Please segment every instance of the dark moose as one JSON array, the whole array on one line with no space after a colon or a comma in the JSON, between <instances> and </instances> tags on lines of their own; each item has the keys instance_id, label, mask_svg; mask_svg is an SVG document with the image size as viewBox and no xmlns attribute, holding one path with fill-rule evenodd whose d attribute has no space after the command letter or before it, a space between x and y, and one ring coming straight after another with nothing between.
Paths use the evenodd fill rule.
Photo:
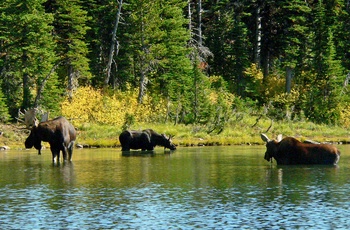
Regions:
<instances>
[{"instance_id":1,"label":"dark moose","mask_svg":"<svg viewBox=\"0 0 350 230\"><path fill-rule=\"evenodd\" d=\"M278 136L277 140L270 140L265 134L261 134L261 139L266 142L266 148L267 148L264 159L271 162L273 157L279 165L318 164L325 165L334 165L338 163L340 156L340 152L335 146L328 144L307 143L303 143L296 139L292 137L285 137L283 140L281 135Z\"/></svg>"},{"instance_id":2,"label":"dark moose","mask_svg":"<svg viewBox=\"0 0 350 230\"><path fill-rule=\"evenodd\" d=\"M58 164L60 161L60 151L62 151L64 161L71 161L73 152L74 144L76 137L76 131L73 125L69 123L67 119L63 117L57 117L55 119L39 123L38 125L34 125L29 136L28 137L25 142L25 148L32 148L33 146L40 152L38 152L40 156L41 152L41 147L42 149L41 141L45 142L49 142L52 154L52 160L55 164L55 160ZM67 152L68 154L68 160L67 157Z\"/></svg>"},{"instance_id":3,"label":"dark moose","mask_svg":"<svg viewBox=\"0 0 350 230\"><path fill-rule=\"evenodd\" d=\"M131 149L141 149L142 151L149 150L154 150L154 147L158 145L159 146L163 146L164 148L168 148L171 150L175 150L176 146L171 142L171 138L167 137L163 134L159 134L153 130L151 129L147 129L142 131L134 130L128 130L124 131L120 134L119 139L120 142L122 147L122 151L128 151Z\"/></svg>"}]
</instances>

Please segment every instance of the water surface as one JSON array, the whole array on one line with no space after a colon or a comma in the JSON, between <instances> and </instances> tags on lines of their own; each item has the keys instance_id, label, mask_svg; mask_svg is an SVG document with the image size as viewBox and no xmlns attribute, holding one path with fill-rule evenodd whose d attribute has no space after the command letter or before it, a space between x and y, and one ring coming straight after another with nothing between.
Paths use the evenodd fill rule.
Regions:
<instances>
[{"instance_id":1,"label":"water surface","mask_svg":"<svg viewBox=\"0 0 350 230\"><path fill-rule=\"evenodd\" d=\"M338 166L278 166L269 163L263 159L265 146L231 146L229 147L204 147L180 148L172 153L166 152L161 148L157 148L154 154L142 154L134 153L124 157L119 149L74 149L73 163L52 165L50 151L45 149L40 157L35 150L25 151L0 151L0 229L77 229L219 229L235 228L240 229L278 229L282 228L317 229L337 229L350 227L350 220L347 213L350 207L348 195L350 188L350 146L339 146L342 155Z\"/></svg>"}]
</instances>

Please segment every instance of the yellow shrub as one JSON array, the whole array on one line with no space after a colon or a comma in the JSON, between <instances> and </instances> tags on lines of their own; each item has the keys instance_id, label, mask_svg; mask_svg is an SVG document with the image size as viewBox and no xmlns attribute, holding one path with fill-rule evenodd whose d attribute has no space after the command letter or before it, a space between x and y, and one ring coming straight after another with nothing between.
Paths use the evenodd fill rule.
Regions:
<instances>
[{"instance_id":1,"label":"yellow shrub","mask_svg":"<svg viewBox=\"0 0 350 230\"><path fill-rule=\"evenodd\" d=\"M290 93L282 92L284 93L276 94L274 97L274 101L277 101L281 103L286 105L290 105L292 104L299 99L300 93L298 90L294 89L292 89Z\"/></svg>"},{"instance_id":2,"label":"yellow shrub","mask_svg":"<svg viewBox=\"0 0 350 230\"><path fill-rule=\"evenodd\" d=\"M259 81L260 83L263 79L263 74L259 68L258 68L256 64L251 64L251 66L244 71L245 75L250 76L253 80L254 82Z\"/></svg>"},{"instance_id":3,"label":"yellow shrub","mask_svg":"<svg viewBox=\"0 0 350 230\"><path fill-rule=\"evenodd\" d=\"M95 90L91 87L80 87L76 92L73 99L69 102L68 98L62 102L61 107L62 114L68 118L69 118L76 124L80 124L90 120L94 110L95 110L97 104L99 104L102 99L101 93L100 92Z\"/></svg>"},{"instance_id":4,"label":"yellow shrub","mask_svg":"<svg viewBox=\"0 0 350 230\"><path fill-rule=\"evenodd\" d=\"M145 122L154 121L165 116L166 109L164 101L153 102L151 97L147 96L144 97L143 104L138 104L137 100L138 90L129 90L125 92L116 91L111 95L103 94L102 90L97 90L91 87L80 87L70 102L67 98L61 105L61 109L63 116L70 118L75 125L80 125L87 122L94 122L104 124L110 124L118 126L122 126L125 118L127 114L133 116L137 122Z\"/></svg>"},{"instance_id":5,"label":"yellow shrub","mask_svg":"<svg viewBox=\"0 0 350 230\"><path fill-rule=\"evenodd\" d=\"M341 124L339 124L343 127L348 128L350 127L350 105L347 103L343 103L345 104L340 106L343 107L340 110L340 119L339 119Z\"/></svg>"}]
</instances>

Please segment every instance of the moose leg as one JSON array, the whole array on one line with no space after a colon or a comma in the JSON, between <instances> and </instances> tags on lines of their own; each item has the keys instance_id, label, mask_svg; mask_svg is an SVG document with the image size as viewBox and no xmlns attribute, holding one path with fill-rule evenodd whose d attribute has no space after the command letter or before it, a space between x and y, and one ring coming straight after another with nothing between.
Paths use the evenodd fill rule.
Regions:
<instances>
[{"instance_id":1,"label":"moose leg","mask_svg":"<svg viewBox=\"0 0 350 230\"><path fill-rule=\"evenodd\" d=\"M52 161L55 165L55 163L60 163L59 154L60 150L56 148L52 147L51 146L52 157Z\"/></svg>"},{"instance_id":2,"label":"moose leg","mask_svg":"<svg viewBox=\"0 0 350 230\"><path fill-rule=\"evenodd\" d=\"M72 161L72 157L74 145L74 141L73 141L69 143L68 148L68 161Z\"/></svg>"},{"instance_id":3,"label":"moose leg","mask_svg":"<svg viewBox=\"0 0 350 230\"><path fill-rule=\"evenodd\" d=\"M130 144L128 143L126 144L122 144L122 151L130 151Z\"/></svg>"},{"instance_id":4,"label":"moose leg","mask_svg":"<svg viewBox=\"0 0 350 230\"><path fill-rule=\"evenodd\" d=\"M67 161L67 148L65 144L63 143L62 142L61 148L64 162L65 161Z\"/></svg>"}]
</instances>

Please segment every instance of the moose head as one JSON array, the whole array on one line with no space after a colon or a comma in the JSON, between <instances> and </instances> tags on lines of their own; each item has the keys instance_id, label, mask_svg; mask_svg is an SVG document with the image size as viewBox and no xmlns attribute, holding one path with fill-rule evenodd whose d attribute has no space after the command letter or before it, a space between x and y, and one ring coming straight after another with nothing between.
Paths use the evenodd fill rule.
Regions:
<instances>
[{"instance_id":1,"label":"moose head","mask_svg":"<svg viewBox=\"0 0 350 230\"><path fill-rule=\"evenodd\" d=\"M163 144L164 148L169 148L171 150L176 150L176 146L173 144L171 140L173 136L171 136L167 137L165 134L161 134L162 138L163 136L163 142L164 140Z\"/></svg>"}]
</instances>

